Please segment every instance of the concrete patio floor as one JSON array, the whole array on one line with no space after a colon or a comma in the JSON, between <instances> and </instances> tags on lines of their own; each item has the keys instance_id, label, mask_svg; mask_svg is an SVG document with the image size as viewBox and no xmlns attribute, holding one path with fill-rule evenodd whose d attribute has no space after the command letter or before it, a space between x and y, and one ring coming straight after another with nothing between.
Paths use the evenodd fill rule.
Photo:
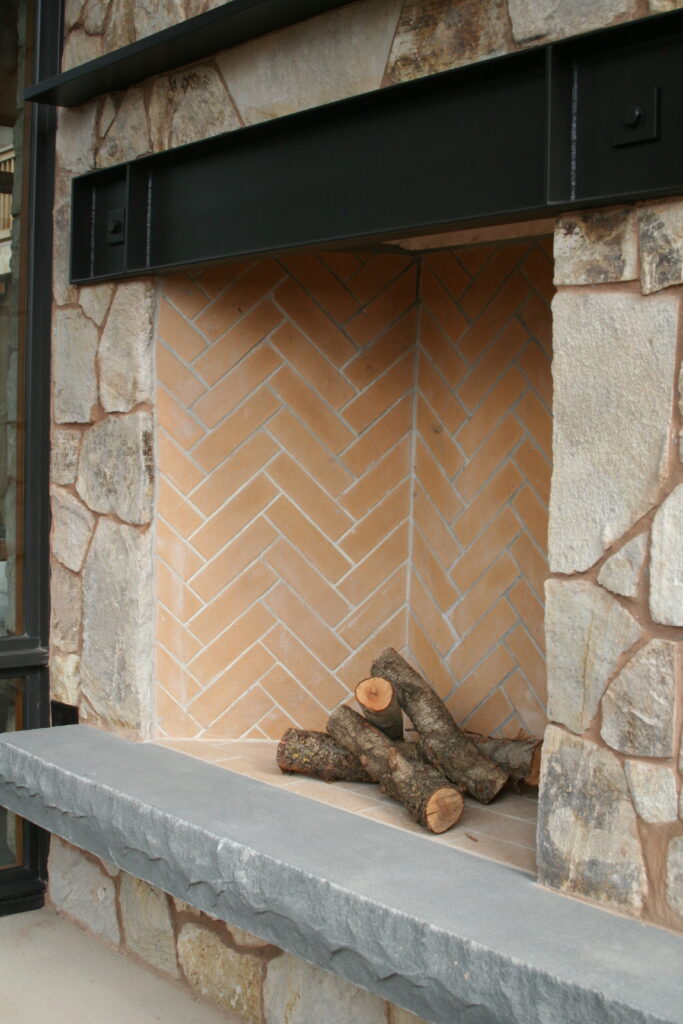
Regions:
<instances>
[{"instance_id":1,"label":"concrete patio floor","mask_svg":"<svg viewBox=\"0 0 683 1024\"><path fill-rule=\"evenodd\" d=\"M162 978L106 947L49 909L0 918L0 1021L4 1024L115 1024L231 1024L238 1024L237 1018L197 1002L186 988L176 982Z\"/></svg>"}]
</instances>

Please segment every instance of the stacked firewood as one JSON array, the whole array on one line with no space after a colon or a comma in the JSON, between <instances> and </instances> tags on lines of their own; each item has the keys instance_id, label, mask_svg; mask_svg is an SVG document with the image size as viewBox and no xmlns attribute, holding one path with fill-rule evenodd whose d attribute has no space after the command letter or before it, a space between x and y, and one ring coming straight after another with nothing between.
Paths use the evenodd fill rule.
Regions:
<instances>
[{"instance_id":1,"label":"stacked firewood","mask_svg":"<svg viewBox=\"0 0 683 1024\"><path fill-rule=\"evenodd\" d=\"M359 683L354 694L364 714L342 705L329 716L326 733L289 728L278 745L277 760L280 771L301 773L329 781L377 782L382 792L400 802L417 822L436 834L444 832L458 821L464 808L463 790L484 804L490 802L507 783L538 785L541 741L533 738L502 739L478 736L461 730L435 691L393 648L387 649L372 663L371 676ZM415 742L404 739L403 712L408 716L417 735Z\"/></svg>"}]
</instances>

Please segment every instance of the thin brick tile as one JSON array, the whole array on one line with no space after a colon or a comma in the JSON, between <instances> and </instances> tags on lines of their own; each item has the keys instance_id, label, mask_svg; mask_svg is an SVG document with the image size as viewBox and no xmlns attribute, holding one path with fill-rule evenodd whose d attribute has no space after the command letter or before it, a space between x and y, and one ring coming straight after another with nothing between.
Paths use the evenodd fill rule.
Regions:
<instances>
[{"instance_id":1,"label":"thin brick tile","mask_svg":"<svg viewBox=\"0 0 683 1024\"><path fill-rule=\"evenodd\" d=\"M520 672L516 670L503 686L504 692L524 724L526 731L533 736L543 737L548 720L542 706Z\"/></svg>"},{"instance_id":2,"label":"thin brick tile","mask_svg":"<svg viewBox=\"0 0 683 1024\"><path fill-rule=\"evenodd\" d=\"M164 431L159 430L157 442L160 465L164 466L166 475L182 494L189 495L192 491L204 478L204 474L186 454L178 444Z\"/></svg>"},{"instance_id":3,"label":"thin brick tile","mask_svg":"<svg viewBox=\"0 0 683 1024\"><path fill-rule=\"evenodd\" d=\"M519 617L534 639L540 649L544 648L544 608L527 583L520 579L510 592L509 598Z\"/></svg>"},{"instance_id":4,"label":"thin brick tile","mask_svg":"<svg viewBox=\"0 0 683 1024\"><path fill-rule=\"evenodd\" d=\"M524 476L533 486L542 502L547 505L549 501L550 490L551 468L549 462L539 450L528 441L524 441L519 447L515 454L515 461Z\"/></svg>"},{"instance_id":5,"label":"thin brick tile","mask_svg":"<svg viewBox=\"0 0 683 1024\"><path fill-rule=\"evenodd\" d=\"M340 545L348 557L357 563L374 548L400 523L407 518L409 512L410 490L409 482L405 481L383 499L341 540Z\"/></svg>"},{"instance_id":6,"label":"thin brick tile","mask_svg":"<svg viewBox=\"0 0 683 1024\"><path fill-rule=\"evenodd\" d=\"M444 660L438 653L413 614L410 614L408 624L408 643L410 652L408 659L443 700L453 687L453 679Z\"/></svg>"},{"instance_id":7,"label":"thin brick tile","mask_svg":"<svg viewBox=\"0 0 683 1024\"><path fill-rule=\"evenodd\" d=\"M423 443L419 439L415 446L415 472L417 477L429 498L447 523L451 523L455 517L463 509L463 503L442 469Z\"/></svg>"},{"instance_id":8,"label":"thin brick tile","mask_svg":"<svg viewBox=\"0 0 683 1024\"><path fill-rule=\"evenodd\" d=\"M345 509L357 519L363 516L382 496L390 491L410 473L411 440L406 437L382 458L377 463L372 469L358 480L342 497L341 502Z\"/></svg>"},{"instance_id":9,"label":"thin brick tile","mask_svg":"<svg viewBox=\"0 0 683 1024\"><path fill-rule=\"evenodd\" d=\"M207 727L221 715L223 711L237 700L273 666L273 658L260 643L256 643L240 657L211 685L207 688L190 703L189 710L203 727Z\"/></svg>"},{"instance_id":10,"label":"thin brick tile","mask_svg":"<svg viewBox=\"0 0 683 1024\"><path fill-rule=\"evenodd\" d=\"M321 254L321 257L325 263L340 280L347 280L364 265L357 255L351 252L342 251L338 252L329 252Z\"/></svg>"},{"instance_id":11,"label":"thin brick tile","mask_svg":"<svg viewBox=\"0 0 683 1024\"><path fill-rule=\"evenodd\" d=\"M499 293L500 286L519 260L522 248L518 246L502 246L495 249L492 256L463 295L460 304L466 316L473 318L478 317L491 299Z\"/></svg>"},{"instance_id":12,"label":"thin brick tile","mask_svg":"<svg viewBox=\"0 0 683 1024\"><path fill-rule=\"evenodd\" d=\"M205 431L177 400L167 391L162 387L158 387L156 393L158 423L186 452L204 436Z\"/></svg>"},{"instance_id":13,"label":"thin brick tile","mask_svg":"<svg viewBox=\"0 0 683 1024\"><path fill-rule=\"evenodd\" d=\"M284 271L275 261L258 261L246 270L239 279L229 285L225 292L196 318L195 324L209 340L214 340L233 324L249 309L271 291L284 276Z\"/></svg>"},{"instance_id":14,"label":"thin brick tile","mask_svg":"<svg viewBox=\"0 0 683 1024\"><path fill-rule=\"evenodd\" d=\"M186 363L190 363L200 355L206 347L206 340L173 307L166 299L162 297L159 304L159 311L157 329L158 335L167 342L169 347ZM195 290L201 295L199 289Z\"/></svg>"},{"instance_id":15,"label":"thin brick tile","mask_svg":"<svg viewBox=\"0 0 683 1024\"><path fill-rule=\"evenodd\" d=\"M218 264L208 267L195 276L195 281L201 288L208 298L214 299L233 282L244 275L256 264L252 260L244 263Z\"/></svg>"},{"instance_id":16,"label":"thin brick tile","mask_svg":"<svg viewBox=\"0 0 683 1024\"><path fill-rule=\"evenodd\" d=\"M332 670L338 666L348 654L347 648L316 614L285 584L279 583L268 595L265 600L268 607L293 634L299 636L328 669Z\"/></svg>"},{"instance_id":17,"label":"thin brick tile","mask_svg":"<svg viewBox=\"0 0 683 1024\"><path fill-rule=\"evenodd\" d=\"M502 690L496 690L462 723L467 729L485 735L489 735L497 730L508 717L512 711L512 706Z\"/></svg>"},{"instance_id":18,"label":"thin brick tile","mask_svg":"<svg viewBox=\"0 0 683 1024\"><path fill-rule=\"evenodd\" d=\"M531 488L526 485L513 500L515 511L528 530L531 535L542 550L547 550L548 514L546 508L539 500Z\"/></svg>"},{"instance_id":19,"label":"thin brick tile","mask_svg":"<svg viewBox=\"0 0 683 1024\"><path fill-rule=\"evenodd\" d=\"M165 276L163 280L163 290L166 297L185 318L193 319L207 303L207 296L186 273L178 273Z\"/></svg>"},{"instance_id":20,"label":"thin brick tile","mask_svg":"<svg viewBox=\"0 0 683 1024\"><path fill-rule=\"evenodd\" d=\"M158 559L156 569L156 592L158 601L165 606L174 617L184 624L199 611L202 606L200 601L166 563Z\"/></svg>"},{"instance_id":21,"label":"thin brick tile","mask_svg":"<svg viewBox=\"0 0 683 1024\"><path fill-rule=\"evenodd\" d=\"M464 247L457 250L455 256L467 272L473 277L479 274L485 264L489 260L496 250L495 245L481 245L477 246Z\"/></svg>"},{"instance_id":22,"label":"thin brick tile","mask_svg":"<svg viewBox=\"0 0 683 1024\"><path fill-rule=\"evenodd\" d=\"M431 316L428 309L423 309L420 321L420 347L428 356L451 388L456 388L464 377L467 369L467 364L457 347L450 342Z\"/></svg>"},{"instance_id":23,"label":"thin brick tile","mask_svg":"<svg viewBox=\"0 0 683 1024\"><path fill-rule=\"evenodd\" d=\"M278 411L278 401L267 388L259 388L233 413L197 445L193 451L193 457L206 472L211 472L272 416Z\"/></svg>"},{"instance_id":24,"label":"thin brick tile","mask_svg":"<svg viewBox=\"0 0 683 1024\"><path fill-rule=\"evenodd\" d=\"M467 321L453 300L441 283L428 267L424 267L421 279L421 300L429 309L434 318L449 339L453 342L458 340L467 326Z\"/></svg>"},{"instance_id":25,"label":"thin brick tile","mask_svg":"<svg viewBox=\"0 0 683 1024\"><path fill-rule=\"evenodd\" d=\"M266 467L270 460L276 456L279 451L278 447L269 435L262 430L247 439L237 451L230 455L208 475L204 482L195 489L192 495L193 504L207 517L214 512L233 494L237 491L253 476Z\"/></svg>"},{"instance_id":26,"label":"thin brick tile","mask_svg":"<svg viewBox=\"0 0 683 1024\"><path fill-rule=\"evenodd\" d=\"M360 476L382 457L384 453L399 439L410 433L412 426L412 410L413 404L412 395L407 394L366 431L342 453L343 462L355 476Z\"/></svg>"},{"instance_id":27,"label":"thin brick tile","mask_svg":"<svg viewBox=\"0 0 683 1024\"><path fill-rule=\"evenodd\" d=\"M501 599L481 618L475 627L457 647L449 659L449 664L457 679L464 679L467 675L482 659L498 641L502 640L505 635L515 624L517 620L514 612L505 599Z\"/></svg>"},{"instance_id":28,"label":"thin brick tile","mask_svg":"<svg viewBox=\"0 0 683 1024\"><path fill-rule=\"evenodd\" d=\"M412 563L414 571L419 574L425 586L435 601L442 613L446 612L457 599L457 592L450 581L447 574L433 554L429 545L419 530L413 530L413 539Z\"/></svg>"},{"instance_id":29,"label":"thin brick tile","mask_svg":"<svg viewBox=\"0 0 683 1024\"><path fill-rule=\"evenodd\" d=\"M157 372L158 380L186 407L190 407L203 392L204 387L201 381L195 376L186 363L182 362L166 345L161 344L157 346Z\"/></svg>"},{"instance_id":30,"label":"thin brick tile","mask_svg":"<svg viewBox=\"0 0 683 1024\"><path fill-rule=\"evenodd\" d=\"M349 612L349 606L332 585L290 544L281 537L270 549L267 556L268 563L279 576L283 580L312 607L313 607L329 626L334 626Z\"/></svg>"},{"instance_id":31,"label":"thin brick tile","mask_svg":"<svg viewBox=\"0 0 683 1024\"><path fill-rule=\"evenodd\" d=\"M453 476L462 466L464 461L463 457L440 418L420 394L417 401L417 408L416 425L419 436L448 476Z\"/></svg>"},{"instance_id":32,"label":"thin brick tile","mask_svg":"<svg viewBox=\"0 0 683 1024\"><path fill-rule=\"evenodd\" d=\"M277 537L276 530L260 515L255 519L230 543L206 563L191 581L192 588L205 602L209 602L233 579L246 569Z\"/></svg>"},{"instance_id":33,"label":"thin brick tile","mask_svg":"<svg viewBox=\"0 0 683 1024\"><path fill-rule=\"evenodd\" d=\"M416 281L417 277L415 268L411 266L383 292L377 296L355 317L347 325L347 333L359 345L366 345L376 337L379 332L385 329L417 301Z\"/></svg>"},{"instance_id":34,"label":"thin brick tile","mask_svg":"<svg viewBox=\"0 0 683 1024\"><path fill-rule=\"evenodd\" d=\"M214 386L203 394L194 404L194 411L201 421L209 427L214 427L227 415L246 398L253 395L262 383L276 371L281 363L279 356L266 344L258 346Z\"/></svg>"},{"instance_id":35,"label":"thin brick tile","mask_svg":"<svg viewBox=\"0 0 683 1024\"><path fill-rule=\"evenodd\" d=\"M341 418L334 413L318 396L313 389L287 366L283 366L273 378L272 386L281 399L300 420L309 427L332 452L337 453L352 441L353 435Z\"/></svg>"},{"instance_id":36,"label":"thin brick tile","mask_svg":"<svg viewBox=\"0 0 683 1024\"><path fill-rule=\"evenodd\" d=\"M533 688L540 702L544 703L547 699L547 674L545 661L526 629L520 623L508 636L505 642L523 673Z\"/></svg>"},{"instance_id":37,"label":"thin brick tile","mask_svg":"<svg viewBox=\"0 0 683 1024\"><path fill-rule=\"evenodd\" d=\"M497 644L481 663L453 693L447 701L447 706L456 721L462 722L486 696L500 684L515 669L515 662L503 644ZM455 662L457 656L457 650L452 657Z\"/></svg>"},{"instance_id":38,"label":"thin brick tile","mask_svg":"<svg viewBox=\"0 0 683 1024\"><path fill-rule=\"evenodd\" d=\"M223 548L230 540L277 497L277 491L273 484L265 476L259 475L251 481L221 509L205 522L191 539L193 547L204 557L208 559Z\"/></svg>"},{"instance_id":39,"label":"thin brick tile","mask_svg":"<svg viewBox=\"0 0 683 1024\"><path fill-rule=\"evenodd\" d=\"M307 471L323 487L332 495L337 495L354 481L352 475L339 464L313 433L296 419L288 410L283 409L273 418L268 427L270 433Z\"/></svg>"},{"instance_id":40,"label":"thin brick tile","mask_svg":"<svg viewBox=\"0 0 683 1024\"><path fill-rule=\"evenodd\" d=\"M536 442L550 460L552 457L552 418L550 414L531 391L527 391L517 405L517 415Z\"/></svg>"},{"instance_id":41,"label":"thin brick tile","mask_svg":"<svg viewBox=\"0 0 683 1024\"><path fill-rule=\"evenodd\" d=\"M323 308L336 323L344 323L358 311L359 305L358 301L320 259L316 254L306 252L288 255L281 259L283 264Z\"/></svg>"},{"instance_id":42,"label":"thin brick tile","mask_svg":"<svg viewBox=\"0 0 683 1024\"><path fill-rule=\"evenodd\" d=\"M427 266L446 289L452 298L457 301L462 295L470 283L471 277L464 269L451 250L441 250L436 252L426 254L423 258L423 266Z\"/></svg>"},{"instance_id":43,"label":"thin brick tile","mask_svg":"<svg viewBox=\"0 0 683 1024\"><path fill-rule=\"evenodd\" d=\"M527 330L514 318L481 357L458 390L458 397L469 409L474 409L522 349L528 338Z\"/></svg>"},{"instance_id":44,"label":"thin brick tile","mask_svg":"<svg viewBox=\"0 0 683 1024\"><path fill-rule=\"evenodd\" d=\"M203 564L203 560L164 518L158 517L156 525L156 552L159 558L167 563L186 582L200 570Z\"/></svg>"},{"instance_id":45,"label":"thin brick tile","mask_svg":"<svg viewBox=\"0 0 683 1024\"><path fill-rule=\"evenodd\" d=\"M349 288L363 304L367 303L376 295L387 287L412 261L413 257L396 254L376 254L373 258L350 275Z\"/></svg>"},{"instance_id":46,"label":"thin brick tile","mask_svg":"<svg viewBox=\"0 0 683 1024\"><path fill-rule=\"evenodd\" d=\"M258 731L254 731L254 736L259 735L264 735L269 738L275 740L279 740L288 728L295 726L295 722L283 711L278 707L273 707L260 719L259 724ZM288 776L282 775L284 781L288 780ZM245 738L249 737L251 733L246 733Z\"/></svg>"},{"instance_id":47,"label":"thin brick tile","mask_svg":"<svg viewBox=\"0 0 683 1024\"><path fill-rule=\"evenodd\" d=\"M156 611L156 634L157 642L163 647L181 664L186 664L200 651L200 645L194 636L186 629L162 606L158 605Z\"/></svg>"},{"instance_id":48,"label":"thin brick tile","mask_svg":"<svg viewBox=\"0 0 683 1024\"><path fill-rule=\"evenodd\" d=\"M158 647L155 653L155 672L156 678L168 693L185 706L199 691L199 684L164 648Z\"/></svg>"},{"instance_id":49,"label":"thin brick tile","mask_svg":"<svg viewBox=\"0 0 683 1024\"><path fill-rule=\"evenodd\" d=\"M488 438L456 478L456 484L458 491L467 502L471 501L483 485L505 460L523 435L522 429L514 416L508 415L493 431Z\"/></svg>"},{"instance_id":50,"label":"thin brick tile","mask_svg":"<svg viewBox=\"0 0 683 1024\"><path fill-rule=\"evenodd\" d=\"M257 602L241 618L231 625L215 640L208 647L201 645L199 654L193 658L188 667L200 682L205 685L211 682L258 640L267 633L274 622L273 616L263 604Z\"/></svg>"},{"instance_id":51,"label":"thin brick tile","mask_svg":"<svg viewBox=\"0 0 683 1024\"><path fill-rule=\"evenodd\" d=\"M524 483L524 477L512 462L506 462L470 503L455 523L454 530L456 536L463 547L468 547L495 517L500 508L515 494Z\"/></svg>"},{"instance_id":52,"label":"thin brick tile","mask_svg":"<svg viewBox=\"0 0 683 1024\"><path fill-rule=\"evenodd\" d=\"M208 644L224 630L227 625L234 621L256 602L276 583L277 577L270 567L260 561L253 564L230 584L195 616L189 626L194 635L204 644Z\"/></svg>"},{"instance_id":53,"label":"thin brick tile","mask_svg":"<svg viewBox=\"0 0 683 1024\"><path fill-rule=\"evenodd\" d=\"M345 419L356 433L360 433L383 414L413 386L415 374L415 358L412 351L408 351L404 356L347 406L343 413Z\"/></svg>"},{"instance_id":54,"label":"thin brick tile","mask_svg":"<svg viewBox=\"0 0 683 1024\"><path fill-rule=\"evenodd\" d=\"M285 453L281 453L268 468L268 476L279 488L304 514L308 516L329 539L335 540L353 525L353 520L298 464Z\"/></svg>"},{"instance_id":55,"label":"thin brick tile","mask_svg":"<svg viewBox=\"0 0 683 1024\"><path fill-rule=\"evenodd\" d=\"M356 606L366 599L371 592L403 563L408 558L408 544L409 524L405 521L382 541L380 545L358 564L337 586L339 591L352 605Z\"/></svg>"},{"instance_id":56,"label":"thin brick tile","mask_svg":"<svg viewBox=\"0 0 683 1024\"><path fill-rule=\"evenodd\" d=\"M337 671L337 675L346 688L343 699L348 700L353 693L358 683L369 676L371 665L378 653L390 646L400 650L403 645L406 632L406 608L401 608L395 615L381 626L379 630L352 652L351 656Z\"/></svg>"},{"instance_id":57,"label":"thin brick tile","mask_svg":"<svg viewBox=\"0 0 683 1024\"><path fill-rule=\"evenodd\" d=\"M355 355L356 348L346 335L318 306L300 285L290 278L281 284L275 293L275 300L283 311L335 366L340 367Z\"/></svg>"},{"instance_id":58,"label":"thin brick tile","mask_svg":"<svg viewBox=\"0 0 683 1024\"><path fill-rule=\"evenodd\" d=\"M347 690L323 664L307 650L294 634L277 622L264 638L263 643L275 658L284 665L291 674L295 678L328 710L332 710L337 704L348 696Z\"/></svg>"},{"instance_id":59,"label":"thin brick tile","mask_svg":"<svg viewBox=\"0 0 683 1024\"><path fill-rule=\"evenodd\" d=\"M514 542L510 550L520 570L535 591L539 600L543 603L544 597L544 583L549 574L546 560L537 546L532 541L527 533L523 533Z\"/></svg>"},{"instance_id":60,"label":"thin brick tile","mask_svg":"<svg viewBox=\"0 0 683 1024\"><path fill-rule=\"evenodd\" d=\"M436 412L449 432L454 433L462 424L466 417L465 411L450 387L443 380L425 354L421 353L419 364L418 388L421 394Z\"/></svg>"},{"instance_id":61,"label":"thin brick tile","mask_svg":"<svg viewBox=\"0 0 683 1024\"><path fill-rule=\"evenodd\" d=\"M476 411L458 433L457 440L467 455L471 456L488 437L492 429L496 426L523 391L525 386L524 378L513 366L488 394Z\"/></svg>"},{"instance_id":62,"label":"thin brick tile","mask_svg":"<svg viewBox=\"0 0 683 1024\"><path fill-rule=\"evenodd\" d=\"M355 391L344 377L290 321L286 321L273 335L270 342L280 354L334 409L338 409L353 397Z\"/></svg>"},{"instance_id":63,"label":"thin brick tile","mask_svg":"<svg viewBox=\"0 0 683 1024\"><path fill-rule=\"evenodd\" d=\"M549 360L552 356L552 316L549 304L550 294L546 302L533 292L518 311L519 318L526 326L530 333L540 344Z\"/></svg>"},{"instance_id":64,"label":"thin brick tile","mask_svg":"<svg viewBox=\"0 0 683 1024\"><path fill-rule=\"evenodd\" d=\"M274 330L282 319L282 313L266 298L244 316L232 327L223 333L195 363L194 368L211 387Z\"/></svg>"},{"instance_id":65,"label":"thin brick tile","mask_svg":"<svg viewBox=\"0 0 683 1024\"><path fill-rule=\"evenodd\" d=\"M534 342L528 345L521 354L518 360L518 364L527 377L533 387L548 408L552 408L552 384L551 363L550 359L540 346Z\"/></svg>"},{"instance_id":66,"label":"thin brick tile","mask_svg":"<svg viewBox=\"0 0 683 1024\"><path fill-rule=\"evenodd\" d=\"M261 682L263 688L269 695L286 713L294 724L301 728L323 731L329 716L327 711L314 699L282 665L274 665Z\"/></svg>"},{"instance_id":67,"label":"thin brick tile","mask_svg":"<svg viewBox=\"0 0 683 1024\"><path fill-rule=\"evenodd\" d=\"M410 604L412 612L440 654L444 655L452 646L455 637L448 624L447 620L427 589L423 585L419 577L413 573L411 580Z\"/></svg>"},{"instance_id":68,"label":"thin brick tile","mask_svg":"<svg viewBox=\"0 0 683 1024\"><path fill-rule=\"evenodd\" d=\"M284 496L280 496L268 510L268 517L274 527L302 552L331 583L336 581L349 569L349 562L312 522L308 519Z\"/></svg>"},{"instance_id":69,"label":"thin brick tile","mask_svg":"<svg viewBox=\"0 0 683 1024\"><path fill-rule=\"evenodd\" d=\"M531 247L522 264L523 271L539 293L543 296L549 296L553 294L553 262L548 253L544 251L541 243Z\"/></svg>"},{"instance_id":70,"label":"thin brick tile","mask_svg":"<svg viewBox=\"0 0 683 1024\"><path fill-rule=\"evenodd\" d=\"M420 529L425 537L429 538L430 546L445 569L449 568L461 552L460 547L423 490L419 486L415 488L413 512L415 527Z\"/></svg>"},{"instance_id":71,"label":"thin brick tile","mask_svg":"<svg viewBox=\"0 0 683 1024\"><path fill-rule=\"evenodd\" d=\"M389 617L405 604L406 596L406 582L407 572L405 567L401 567L387 580L364 602L359 606L340 628L339 633L350 648L354 649L365 640Z\"/></svg>"},{"instance_id":72,"label":"thin brick tile","mask_svg":"<svg viewBox=\"0 0 683 1024\"><path fill-rule=\"evenodd\" d=\"M184 538L188 537L202 524L202 517L197 511L170 482L168 475L159 478L157 503L160 517L168 522Z\"/></svg>"},{"instance_id":73,"label":"thin brick tile","mask_svg":"<svg viewBox=\"0 0 683 1024\"><path fill-rule=\"evenodd\" d=\"M462 599L451 615L451 622L461 636L465 636L477 623L481 617L515 582L519 576L519 571L514 561L507 552L503 552L489 568L485 571Z\"/></svg>"},{"instance_id":74,"label":"thin brick tile","mask_svg":"<svg viewBox=\"0 0 683 1024\"><path fill-rule=\"evenodd\" d=\"M368 387L406 351L414 347L417 327L417 310L411 307L402 318L371 344L366 347L350 362L344 368L344 373L359 391Z\"/></svg>"},{"instance_id":75,"label":"thin brick tile","mask_svg":"<svg viewBox=\"0 0 683 1024\"><path fill-rule=\"evenodd\" d=\"M272 708L272 699L258 686L256 686L233 704L226 713L219 718L204 732L203 737L207 739L218 738L233 739L244 735L249 729L253 722L257 721Z\"/></svg>"},{"instance_id":76,"label":"thin brick tile","mask_svg":"<svg viewBox=\"0 0 683 1024\"><path fill-rule=\"evenodd\" d=\"M164 735L170 738L191 738L198 734L198 725L181 705L158 683L155 694L155 725Z\"/></svg>"},{"instance_id":77,"label":"thin brick tile","mask_svg":"<svg viewBox=\"0 0 683 1024\"><path fill-rule=\"evenodd\" d=\"M513 273L497 294L492 297L486 308L467 331L461 341L461 352L468 363L478 360L514 314L519 310L527 296L529 290L527 282L521 274Z\"/></svg>"},{"instance_id":78,"label":"thin brick tile","mask_svg":"<svg viewBox=\"0 0 683 1024\"><path fill-rule=\"evenodd\" d=\"M508 506L504 506L490 524L474 543L470 545L462 556L456 563L452 571L452 579L461 591L467 591L473 584L496 559L520 532L519 522Z\"/></svg>"}]
</instances>

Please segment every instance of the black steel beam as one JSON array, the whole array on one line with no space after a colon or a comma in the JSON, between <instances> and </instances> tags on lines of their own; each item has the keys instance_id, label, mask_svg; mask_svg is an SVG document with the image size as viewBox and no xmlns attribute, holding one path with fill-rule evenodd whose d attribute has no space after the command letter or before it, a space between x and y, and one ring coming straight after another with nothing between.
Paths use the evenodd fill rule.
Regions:
<instances>
[{"instance_id":1,"label":"black steel beam","mask_svg":"<svg viewBox=\"0 0 683 1024\"><path fill-rule=\"evenodd\" d=\"M678 11L469 66L278 119L76 178L73 185L72 280L79 282L137 275L217 260L246 258L263 253L367 243L472 225L547 216L580 206L601 205L683 192L683 77L683 12Z\"/></svg>"},{"instance_id":2,"label":"black steel beam","mask_svg":"<svg viewBox=\"0 0 683 1024\"><path fill-rule=\"evenodd\" d=\"M345 5L352 0L231 0L221 6L137 41L77 67L38 82L24 92L24 99L66 107L77 106L103 93L125 89L147 78L204 58L253 38Z\"/></svg>"}]
</instances>

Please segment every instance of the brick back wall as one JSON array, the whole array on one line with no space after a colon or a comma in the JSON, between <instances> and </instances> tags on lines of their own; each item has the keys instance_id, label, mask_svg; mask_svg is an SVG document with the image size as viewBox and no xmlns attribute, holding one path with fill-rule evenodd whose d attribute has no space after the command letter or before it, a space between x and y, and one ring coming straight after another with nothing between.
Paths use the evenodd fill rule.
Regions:
<instances>
[{"instance_id":1,"label":"brick back wall","mask_svg":"<svg viewBox=\"0 0 683 1024\"><path fill-rule=\"evenodd\" d=\"M163 736L278 738L289 723L317 729L367 672L373 656L390 643L417 660L460 718L477 728L540 731L544 674L539 635L547 502L549 395L548 250L536 244L440 253L424 257L359 253L309 254L165 278L160 297L157 344L159 483L157 542L157 727ZM479 619L493 624L483 640Z\"/></svg>"}]
</instances>

